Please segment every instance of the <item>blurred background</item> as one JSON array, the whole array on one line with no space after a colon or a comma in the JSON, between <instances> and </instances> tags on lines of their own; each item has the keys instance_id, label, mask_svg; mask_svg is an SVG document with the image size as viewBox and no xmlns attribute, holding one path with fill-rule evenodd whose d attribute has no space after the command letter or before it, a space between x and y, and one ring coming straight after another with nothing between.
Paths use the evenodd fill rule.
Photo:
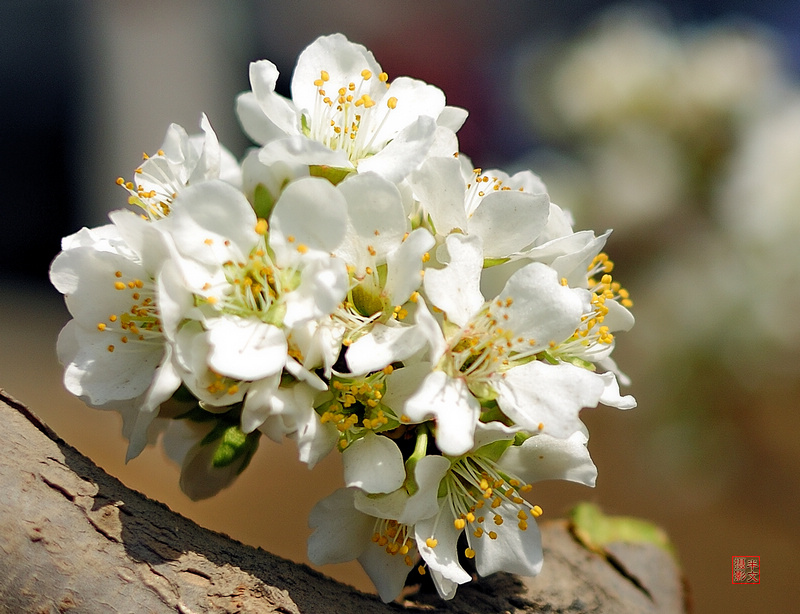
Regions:
<instances>
[{"instance_id":1,"label":"blurred background","mask_svg":"<svg viewBox=\"0 0 800 614\"><path fill-rule=\"evenodd\" d=\"M535 500L554 518L582 499L597 502L607 513L641 516L664 526L677 546L696 612L796 612L798 553L800 549L800 325L796 306L800 301L800 8L795 1L707 0L622 5L585 0L560 3L515 0L475 1L341 0L280 2L5 0L0 3L0 148L2 186L0 237L0 386L38 413L62 437L122 481L204 525L293 560L305 562L306 516L315 502L339 486L341 468L334 454L311 472L297 462L294 446L263 443L251 467L235 485L209 501L192 503L178 489L178 470L155 448L125 466L119 415L90 409L64 391L54 348L58 332L69 317L61 297L47 282L47 270L62 237L82 227L105 223L108 211L126 206L126 196L114 179L130 178L143 153L157 150L171 121L197 133L201 111L206 112L222 143L239 156L249 146L234 117L234 96L249 88L247 62L268 57L282 70L279 90L286 92L297 54L318 35L339 31L370 48L390 76L411 75L443 88L450 102L471 112L460 135L461 148L479 167L534 170L544 178L553 201L573 211L577 229L615 229L606 249L616 264L615 277L631 291L638 325L617 340L616 360L632 379L639 407L629 413L603 408L584 412L599 477L595 490L567 484L542 484ZM761 585L731 585L731 556L761 556ZM323 572L369 591L369 583L357 564L325 567Z\"/></svg>"}]
</instances>

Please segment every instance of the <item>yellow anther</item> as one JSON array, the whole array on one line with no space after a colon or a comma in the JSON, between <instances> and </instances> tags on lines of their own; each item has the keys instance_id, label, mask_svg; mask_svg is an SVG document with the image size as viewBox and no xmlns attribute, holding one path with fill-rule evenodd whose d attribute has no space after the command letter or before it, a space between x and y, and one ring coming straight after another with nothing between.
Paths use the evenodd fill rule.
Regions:
<instances>
[{"instance_id":1,"label":"yellow anther","mask_svg":"<svg viewBox=\"0 0 800 614\"><path fill-rule=\"evenodd\" d=\"M112 344L113 345L108 345L107 348L108 352L113 352L115 348L116 347Z\"/></svg>"},{"instance_id":2,"label":"yellow anther","mask_svg":"<svg viewBox=\"0 0 800 614\"><path fill-rule=\"evenodd\" d=\"M526 520L520 520L518 524L519 529L523 531L527 530L528 526L528 524Z\"/></svg>"},{"instance_id":3,"label":"yellow anther","mask_svg":"<svg viewBox=\"0 0 800 614\"><path fill-rule=\"evenodd\" d=\"M398 101L396 97L390 97L387 101L387 105L389 109L395 109Z\"/></svg>"},{"instance_id":4,"label":"yellow anther","mask_svg":"<svg viewBox=\"0 0 800 614\"><path fill-rule=\"evenodd\" d=\"M419 575L424 575L426 574L426 570L424 566L425 565L419 565L417 568L417 573L418 571Z\"/></svg>"},{"instance_id":5,"label":"yellow anther","mask_svg":"<svg viewBox=\"0 0 800 614\"><path fill-rule=\"evenodd\" d=\"M543 511L541 507L537 505L535 505L530 511L531 515L535 518L537 518L543 514Z\"/></svg>"},{"instance_id":6,"label":"yellow anther","mask_svg":"<svg viewBox=\"0 0 800 614\"><path fill-rule=\"evenodd\" d=\"M106 328L106 324L101 322L97 324L97 327L99 331L104 331Z\"/></svg>"},{"instance_id":7,"label":"yellow anther","mask_svg":"<svg viewBox=\"0 0 800 614\"><path fill-rule=\"evenodd\" d=\"M465 552L464 553L466 557L466 558L471 559L475 557L476 555L476 551L471 548L466 548Z\"/></svg>"},{"instance_id":8,"label":"yellow anther","mask_svg":"<svg viewBox=\"0 0 800 614\"><path fill-rule=\"evenodd\" d=\"M113 314L109 316L109 321L113 322L117 322L115 321L119 318L115 315Z\"/></svg>"},{"instance_id":9,"label":"yellow anther","mask_svg":"<svg viewBox=\"0 0 800 614\"><path fill-rule=\"evenodd\" d=\"M366 69L365 69L361 71L361 75L364 80L368 80L371 78L372 74L370 70Z\"/></svg>"},{"instance_id":10,"label":"yellow anther","mask_svg":"<svg viewBox=\"0 0 800 614\"><path fill-rule=\"evenodd\" d=\"M297 251L302 254L304 254L308 252L308 247L304 244L299 244L297 247Z\"/></svg>"},{"instance_id":11,"label":"yellow anther","mask_svg":"<svg viewBox=\"0 0 800 614\"><path fill-rule=\"evenodd\" d=\"M330 77L328 72L324 70L320 70L320 76L321 80L325 82L329 81Z\"/></svg>"},{"instance_id":12,"label":"yellow anther","mask_svg":"<svg viewBox=\"0 0 800 614\"><path fill-rule=\"evenodd\" d=\"M259 218L256 224L255 229L256 233L263 236L267 233L268 229L268 224L267 220L263 218Z\"/></svg>"},{"instance_id":13,"label":"yellow anther","mask_svg":"<svg viewBox=\"0 0 800 614\"><path fill-rule=\"evenodd\" d=\"M116 282L115 281L114 288L118 290L123 290L127 287L126 286L123 282L118 282L120 281Z\"/></svg>"},{"instance_id":14,"label":"yellow anther","mask_svg":"<svg viewBox=\"0 0 800 614\"><path fill-rule=\"evenodd\" d=\"M381 72L378 77L380 81L385 83L387 82L389 78L387 73L383 72Z\"/></svg>"},{"instance_id":15,"label":"yellow anther","mask_svg":"<svg viewBox=\"0 0 800 614\"><path fill-rule=\"evenodd\" d=\"M498 526L502 525L504 520L502 516L496 513L493 519L495 524Z\"/></svg>"},{"instance_id":16,"label":"yellow anther","mask_svg":"<svg viewBox=\"0 0 800 614\"><path fill-rule=\"evenodd\" d=\"M493 531L489 531L488 534L490 538L490 539L494 540L497 539L497 533Z\"/></svg>"},{"instance_id":17,"label":"yellow anther","mask_svg":"<svg viewBox=\"0 0 800 614\"><path fill-rule=\"evenodd\" d=\"M517 517L521 520L527 520L527 514L525 510L524 509L520 509L518 512Z\"/></svg>"},{"instance_id":18,"label":"yellow anther","mask_svg":"<svg viewBox=\"0 0 800 614\"><path fill-rule=\"evenodd\" d=\"M430 548L434 548L437 546L438 542L439 541L432 537L430 537L426 539L426 545Z\"/></svg>"},{"instance_id":19,"label":"yellow anther","mask_svg":"<svg viewBox=\"0 0 800 614\"><path fill-rule=\"evenodd\" d=\"M457 530L461 530L465 528L466 524L466 523L465 519L461 518L458 518L454 519L454 525Z\"/></svg>"}]
</instances>

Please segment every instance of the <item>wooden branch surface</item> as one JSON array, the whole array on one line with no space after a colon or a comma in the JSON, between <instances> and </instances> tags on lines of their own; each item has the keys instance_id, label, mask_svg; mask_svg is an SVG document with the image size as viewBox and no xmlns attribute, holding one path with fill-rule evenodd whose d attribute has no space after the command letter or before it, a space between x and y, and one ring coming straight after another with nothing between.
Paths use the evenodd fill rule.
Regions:
<instances>
[{"instance_id":1,"label":"wooden branch surface","mask_svg":"<svg viewBox=\"0 0 800 614\"><path fill-rule=\"evenodd\" d=\"M205 529L120 483L63 441L23 405L0 390L0 604L0 612L134 613L316 613L359 614L408 612L481 614L488 613L596 613L631 614L687 612L685 588L677 565L666 552L653 545L616 543L608 547L606 556L585 549L571 534L567 521L540 522L545 552L543 573L530 580L501 573L460 587L455 600L444 602L434 594L410 595L403 604L383 604L379 599L328 578L306 566L286 560Z\"/></svg>"}]
</instances>

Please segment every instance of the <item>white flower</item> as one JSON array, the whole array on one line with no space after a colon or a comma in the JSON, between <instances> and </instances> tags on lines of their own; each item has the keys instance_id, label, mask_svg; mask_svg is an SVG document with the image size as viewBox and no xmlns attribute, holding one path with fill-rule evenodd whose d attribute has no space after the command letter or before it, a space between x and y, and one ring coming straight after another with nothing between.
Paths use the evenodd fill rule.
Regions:
<instances>
[{"instance_id":1,"label":"white flower","mask_svg":"<svg viewBox=\"0 0 800 614\"><path fill-rule=\"evenodd\" d=\"M285 162L376 172L394 182L399 182L425 158L437 135L437 119L444 129L457 130L466 117L466 113L445 106L445 95L437 88L407 77L400 77L390 83L371 53L362 46L349 42L341 33L319 38L301 53L292 80L292 100L285 99L274 91L278 75L276 66L265 59L250 65L251 92L242 93L237 102L237 113L246 132L257 142L264 145L259 156L264 163Z\"/></svg>"},{"instance_id":2,"label":"white flower","mask_svg":"<svg viewBox=\"0 0 800 614\"><path fill-rule=\"evenodd\" d=\"M430 301L446 314L445 333L431 334L433 371L424 379L418 390L404 405L403 412L413 423L433 418L437 420L437 444L444 454L461 455L473 446L473 434L482 411L481 401L495 398L500 390L499 385L510 372L531 362L537 355L569 338L581 324L581 316L589 311L589 295L585 290L566 287L559 282L555 271L540 263L531 263L515 272L497 297L486 303L478 287L483 258L478 237L453 234L446 240L452 261L445 269L427 271L424 286ZM553 390L555 397L567 390ZM428 327L435 331L435 322Z\"/></svg>"},{"instance_id":3,"label":"white flower","mask_svg":"<svg viewBox=\"0 0 800 614\"><path fill-rule=\"evenodd\" d=\"M141 232L135 250L123 240L119 225L109 225L93 230L84 229L64 239L62 252L53 260L50 272L51 283L64 295L67 306L73 318L60 333L57 347L59 359L65 366L64 382L67 389L93 407L120 410L124 420L123 432L130 440L127 459L137 456L147 443L149 427L161 403L168 399L179 386L180 381L171 363L171 349L165 342L159 317L154 278L158 260L153 255L164 252L153 233ZM125 218L114 218L118 224L124 225Z\"/></svg>"},{"instance_id":4,"label":"white flower","mask_svg":"<svg viewBox=\"0 0 800 614\"><path fill-rule=\"evenodd\" d=\"M220 145L207 117L203 113L200 123L203 134L190 137L182 127L176 124L170 125L162 145L155 156L145 156L145 162L135 170L134 182L127 182L121 177L116 182L130 192L129 204L140 207L149 219L159 219L170 214L171 204L179 192L187 186L214 179L220 179L238 187L242 182L240 167L233 155Z\"/></svg>"},{"instance_id":5,"label":"white flower","mask_svg":"<svg viewBox=\"0 0 800 614\"><path fill-rule=\"evenodd\" d=\"M457 546L462 531L466 537L468 546L464 553L467 558L474 558L478 575L485 576L500 571L527 576L538 575L542 565L541 539L534 520L543 513L539 506L528 503L520 494L530 492L532 483L549 479L564 479L593 486L597 472L585 446L587 437L578 432L563 440L540 434L528 438L520 445L510 445L498 457L498 448L491 444L509 440L501 428L488 429L480 436L476 450L454 461L440 487L439 512L415 524L416 541L421 555L431 570L438 591L443 598L452 598L458 585L471 579L458 562Z\"/></svg>"},{"instance_id":6,"label":"white flower","mask_svg":"<svg viewBox=\"0 0 800 614\"><path fill-rule=\"evenodd\" d=\"M414 192L422 207L424 220L434 228L437 235L444 236L455 231L478 236L483 240L485 258L492 260L506 258L530 246L545 229L550 211L549 197L541 180L527 170L510 177L500 170L472 169L465 157L454 158L432 157L425 161L420 168L412 173L410 180Z\"/></svg>"},{"instance_id":7,"label":"white flower","mask_svg":"<svg viewBox=\"0 0 800 614\"><path fill-rule=\"evenodd\" d=\"M183 367L183 376L194 393L208 404L222 406L237 401L251 382L269 383L274 392L284 368L297 378L323 385L311 369L333 363L335 356L321 356L334 347L322 337L307 336L306 324L329 316L345 295L347 279L344 263L331 255L341 242L345 231L344 204L336 189L323 179L305 177L288 185L275 205L269 222L258 219L242 193L220 180L186 188L173 203L172 213L157 225L174 247L173 260L162 273L163 295L169 315L167 335L178 335L178 361ZM243 421L249 431L259 426L253 415L263 416L256 403L247 402ZM296 328L302 340L302 348L288 342ZM305 348L317 363L311 364L301 352ZM203 324L200 328L187 325L186 320ZM309 345L316 338L319 346Z\"/></svg>"},{"instance_id":8,"label":"white flower","mask_svg":"<svg viewBox=\"0 0 800 614\"><path fill-rule=\"evenodd\" d=\"M401 194L395 185L373 173L363 173L346 178L337 187L346 200L348 231L344 241L336 253L346 262L352 282L347 297L334 316L345 327L344 342L348 348L346 358L349 372L359 374L379 370L392 362L406 359L425 345L425 338L406 317L417 296L416 292L422 281L424 264L429 258L428 250L434 246L434 237L424 228L413 229L404 209Z\"/></svg>"},{"instance_id":9,"label":"white flower","mask_svg":"<svg viewBox=\"0 0 800 614\"><path fill-rule=\"evenodd\" d=\"M389 602L398 596L404 585L407 575L418 559L413 530L415 521L438 512L437 487L450 465L448 460L440 456L425 456L417 462L414 469L414 479L418 490L410 495L404 488L378 498L365 496L361 491L353 488L340 489L319 502L311 511L309 524L314 530L308 541L308 556L312 562L319 565L358 560L375 585L383 602Z\"/></svg>"}]
</instances>

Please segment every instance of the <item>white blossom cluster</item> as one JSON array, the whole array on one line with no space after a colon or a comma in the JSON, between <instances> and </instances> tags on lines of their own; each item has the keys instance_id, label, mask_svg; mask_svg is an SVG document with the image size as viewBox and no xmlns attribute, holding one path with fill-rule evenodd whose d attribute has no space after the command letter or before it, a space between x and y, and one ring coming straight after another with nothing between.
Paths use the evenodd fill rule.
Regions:
<instances>
[{"instance_id":1,"label":"white blossom cluster","mask_svg":"<svg viewBox=\"0 0 800 614\"><path fill-rule=\"evenodd\" d=\"M459 152L456 133L468 114L447 104L439 88L403 76L390 81L369 51L337 34L316 39L300 56L291 83L291 100L274 92L279 71L269 60L250 64L251 90L237 98L237 111L244 130L258 145L239 162L219 144L206 117L201 120L202 135L191 137L178 125L171 126L161 149L136 169L132 182L119 179L134 209L111 212L111 224L66 236L50 275L73 316L57 340L67 388L93 406L122 412L130 459L159 437L170 456L182 464L181 487L194 500L213 495L243 472L263 435L277 442L292 439L309 468L334 449L342 454L345 487L322 499L310 515L309 559L318 564L358 559L386 602L398 597L411 570L430 574L441 597L452 598L459 584L499 571L535 576L543 563L536 519L543 511L524 496L538 480L561 479L593 485L597 474L586 447L588 432L579 418L580 409L603 404L627 410L636 402L618 391L622 377L611 358L615 333L633 326L628 295L610 276L612 264L601 250L609 233L573 232L571 217L552 202L535 174L478 170Z\"/></svg>"}]
</instances>

